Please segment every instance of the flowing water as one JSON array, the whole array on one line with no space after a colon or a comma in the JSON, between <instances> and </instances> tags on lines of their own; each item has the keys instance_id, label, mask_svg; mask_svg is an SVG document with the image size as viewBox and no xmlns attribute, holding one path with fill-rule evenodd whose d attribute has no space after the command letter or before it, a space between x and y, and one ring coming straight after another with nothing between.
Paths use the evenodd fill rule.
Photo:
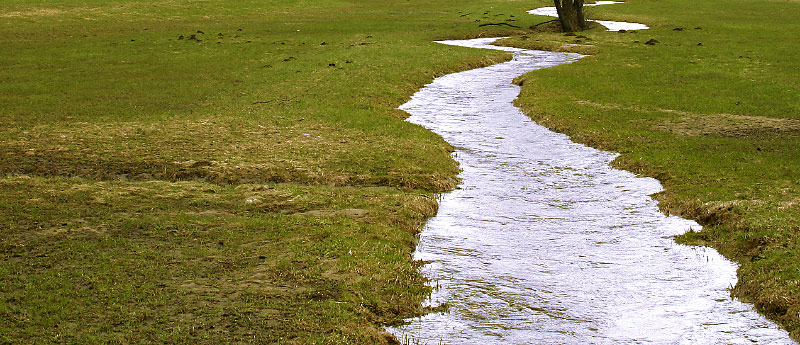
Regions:
<instances>
[{"instance_id":1,"label":"flowing water","mask_svg":"<svg viewBox=\"0 0 800 345\"><path fill-rule=\"evenodd\" d=\"M389 329L400 340L416 344L793 344L787 333L752 310L750 306L731 299L728 289L736 282L736 266L709 248L678 245L670 236L701 227L692 221L661 214L649 195L662 190L658 181L611 168L608 163L618 155L586 147L534 123L511 104L520 91L511 80L529 71L577 61L582 55L524 50L490 45L495 39L439 42L466 47L504 50L515 53L513 61L438 78L414 95L402 108L411 114L410 121L430 129L456 147L455 157L462 167L460 188L441 197L438 215L430 220L422 231L415 258L429 262L422 269L434 288L429 304L450 306L448 311L410 320L408 325Z\"/></svg>"}]
</instances>

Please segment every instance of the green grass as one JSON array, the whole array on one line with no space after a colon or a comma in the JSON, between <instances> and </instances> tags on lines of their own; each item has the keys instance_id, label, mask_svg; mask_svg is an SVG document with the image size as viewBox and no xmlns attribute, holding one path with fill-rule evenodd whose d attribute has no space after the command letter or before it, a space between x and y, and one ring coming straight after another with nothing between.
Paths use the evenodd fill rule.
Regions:
<instances>
[{"instance_id":1,"label":"green grass","mask_svg":"<svg viewBox=\"0 0 800 345\"><path fill-rule=\"evenodd\" d=\"M437 45L431 40L521 34L514 43L596 54L577 63L526 75L520 104L538 121L588 144L623 152L616 165L661 178L668 191L658 196L664 209L694 217L711 226L685 239L714 244L742 264L737 292L798 335L797 203L798 185L798 81L796 2L734 1L724 8L682 0L642 1L592 9L593 16L650 23L650 31L624 34L591 31L583 39L554 33L479 27L483 23L507 22L525 28L549 19L524 14L537 2L505 0L423 1L345 0L190 1L6 0L0 7L0 247L0 343L190 343L367 344L391 342L380 327L426 311L419 304L429 293L411 258L415 235L426 218L436 213L435 193L454 188L458 168L449 155L451 147L434 134L401 120L407 115L395 108L435 76L505 60L505 53ZM662 42L654 46L642 45L650 37Z\"/></svg>"},{"instance_id":2,"label":"green grass","mask_svg":"<svg viewBox=\"0 0 800 345\"><path fill-rule=\"evenodd\" d=\"M800 61L800 24L794 16L800 9L797 1L732 1L717 3L678 0L654 1L637 0L621 5L593 7L594 18L646 23L651 30L622 33L595 30L583 33L582 44L594 54L573 64L531 73L517 80L524 85L518 103L535 121L589 145L622 153L615 166L660 179L666 190L656 195L662 210L696 219L706 226L703 231L679 237L680 242L711 245L740 264L739 281L733 295L753 303L761 311L787 328L795 339L800 338L800 215ZM506 44L526 46L548 45L562 47L575 43L577 37L554 33L512 38ZM660 42L654 45L643 44L652 38Z\"/></svg>"},{"instance_id":3,"label":"green grass","mask_svg":"<svg viewBox=\"0 0 800 345\"><path fill-rule=\"evenodd\" d=\"M380 340L378 330L366 326L419 312L415 306L426 292L412 262L407 259L417 222L436 211L434 200L388 188L335 188L288 185L263 186L259 185L213 186L200 182L92 182L58 178L18 177L3 180L4 209L17 214L15 232L3 241L4 262L2 268L4 278L2 314L4 335L14 343L35 341L78 343L134 342L181 343L191 340L209 343L254 342L308 341L369 343Z\"/></svg>"},{"instance_id":4,"label":"green grass","mask_svg":"<svg viewBox=\"0 0 800 345\"><path fill-rule=\"evenodd\" d=\"M186 343L371 344L391 341L380 327L425 312L420 303L429 292L411 257L417 231L436 210L435 193L454 188L458 166L450 157L451 147L429 131L403 121L406 114L396 109L418 88L440 75L509 59L508 54L443 46L431 40L514 33L477 27L480 21L516 20L524 28L536 20L523 15L526 4L506 1L338 1L334 0L212 1L60 1L10 0L0 6L0 226L0 343Z\"/></svg>"}]
</instances>

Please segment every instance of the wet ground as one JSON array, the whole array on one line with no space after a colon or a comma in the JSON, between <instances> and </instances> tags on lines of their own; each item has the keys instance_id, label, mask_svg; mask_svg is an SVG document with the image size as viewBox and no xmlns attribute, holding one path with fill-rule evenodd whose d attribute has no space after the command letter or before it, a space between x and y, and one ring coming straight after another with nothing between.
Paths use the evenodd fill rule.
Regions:
<instances>
[{"instance_id":1,"label":"wet ground","mask_svg":"<svg viewBox=\"0 0 800 345\"><path fill-rule=\"evenodd\" d=\"M701 227L694 222L661 214L649 195L662 190L658 181L610 168L609 163L617 154L591 149L534 123L511 104L520 91L511 80L530 71L576 61L582 57L578 54L531 51L489 45L494 39L439 42L459 46L513 51L514 61L440 77L413 96L402 108L411 114L410 121L434 131L457 148L455 155L463 170L461 188L442 196L438 215L430 220L421 235L415 259L430 261L422 268L435 288L430 304L447 304L449 312L429 314L391 332L407 343L448 344L793 344L787 333L752 310L751 306L732 300L728 289L736 283L735 266L710 248L679 246L670 236Z\"/></svg>"}]
</instances>

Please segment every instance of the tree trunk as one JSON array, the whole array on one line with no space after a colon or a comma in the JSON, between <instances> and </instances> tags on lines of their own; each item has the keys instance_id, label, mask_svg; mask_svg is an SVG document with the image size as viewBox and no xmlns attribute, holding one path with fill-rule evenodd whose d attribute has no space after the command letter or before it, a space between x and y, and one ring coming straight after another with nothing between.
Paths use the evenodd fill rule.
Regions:
<instances>
[{"instance_id":1,"label":"tree trunk","mask_svg":"<svg viewBox=\"0 0 800 345\"><path fill-rule=\"evenodd\" d=\"M584 0L553 0L555 5L562 28L563 32L572 32L585 30L587 26L583 11L583 4Z\"/></svg>"}]
</instances>

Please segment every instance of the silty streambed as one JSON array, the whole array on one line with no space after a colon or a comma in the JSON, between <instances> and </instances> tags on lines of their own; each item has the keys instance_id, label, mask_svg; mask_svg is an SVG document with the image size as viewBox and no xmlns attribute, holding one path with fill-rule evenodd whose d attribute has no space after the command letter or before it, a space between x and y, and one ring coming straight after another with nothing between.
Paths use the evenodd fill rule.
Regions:
<instances>
[{"instance_id":1,"label":"silty streambed","mask_svg":"<svg viewBox=\"0 0 800 345\"><path fill-rule=\"evenodd\" d=\"M408 120L436 132L456 148L455 157L462 167L460 188L442 196L438 214L427 223L420 236L415 258L429 262L421 269L435 287L429 304L450 306L446 313L433 313L410 321L409 325L388 329L402 341L419 344L793 344L787 333L752 310L751 306L731 299L728 289L736 282L735 266L710 248L680 246L670 237L701 226L691 221L661 214L649 195L662 190L658 181L611 168L609 164L618 154L596 150L570 141L568 137L537 125L511 104L520 91L512 82L515 77L534 70L574 62L583 56L575 54L534 51L490 45L496 38L439 42L466 47L514 51L513 61L436 78L400 108L412 114Z\"/></svg>"}]
</instances>

